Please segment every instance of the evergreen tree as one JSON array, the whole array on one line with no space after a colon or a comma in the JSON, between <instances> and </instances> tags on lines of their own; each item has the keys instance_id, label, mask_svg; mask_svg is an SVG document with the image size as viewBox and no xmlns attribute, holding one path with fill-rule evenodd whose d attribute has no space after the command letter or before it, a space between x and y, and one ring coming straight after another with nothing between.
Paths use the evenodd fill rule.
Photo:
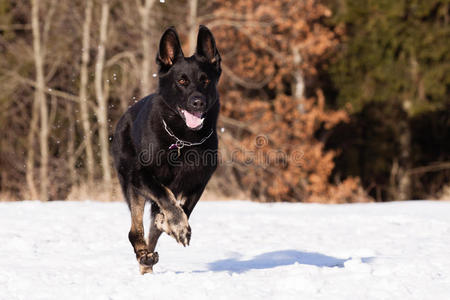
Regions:
<instances>
[{"instance_id":1,"label":"evergreen tree","mask_svg":"<svg viewBox=\"0 0 450 300\"><path fill-rule=\"evenodd\" d=\"M337 5L337 23L345 25L345 36L341 53L331 68L331 73L334 86L338 89L337 103L341 106L350 104L354 111L359 111L366 105L372 102L381 102L387 107L401 107L407 117L398 119L395 124L400 150L392 162L392 197L399 199L408 199L411 195L411 179L408 171L411 167L411 132L409 119L423 113L443 109L448 105L450 89L450 0L401 0L397 1L383 0L355 1L344 0Z\"/></svg>"}]
</instances>

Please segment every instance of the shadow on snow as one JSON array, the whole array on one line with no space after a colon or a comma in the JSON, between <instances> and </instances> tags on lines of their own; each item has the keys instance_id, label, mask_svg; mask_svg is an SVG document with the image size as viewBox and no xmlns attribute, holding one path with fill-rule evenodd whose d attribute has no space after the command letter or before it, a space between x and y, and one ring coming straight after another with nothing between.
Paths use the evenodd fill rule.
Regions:
<instances>
[{"instance_id":1,"label":"shadow on snow","mask_svg":"<svg viewBox=\"0 0 450 300\"><path fill-rule=\"evenodd\" d=\"M249 260L240 260L239 257L220 260L208 264L208 270L217 272L222 271L227 271L237 273L241 273L253 269L268 269L280 266L283 266L295 264L311 265L319 267L334 267L343 268L345 262L353 258L347 258L343 259L325 255L320 253L306 252L294 250L282 250L280 251L274 251L261 254ZM362 258L362 263L369 263L373 258Z\"/></svg>"}]
</instances>

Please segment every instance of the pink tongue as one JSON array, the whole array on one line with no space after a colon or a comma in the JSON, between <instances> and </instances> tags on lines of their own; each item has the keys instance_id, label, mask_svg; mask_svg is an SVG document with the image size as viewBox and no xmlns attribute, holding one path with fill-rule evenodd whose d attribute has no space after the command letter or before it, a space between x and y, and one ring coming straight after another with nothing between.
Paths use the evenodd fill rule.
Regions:
<instances>
[{"instance_id":1,"label":"pink tongue","mask_svg":"<svg viewBox=\"0 0 450 300\"><path fill-rule=\"evenodd\" d=\"M201 114L192 114L186 111L183 111L184 117L185 115L186 125L191 128L195 128L201 125L202 124L204 119L201 118Z\"/></svg>"}]
</instances>

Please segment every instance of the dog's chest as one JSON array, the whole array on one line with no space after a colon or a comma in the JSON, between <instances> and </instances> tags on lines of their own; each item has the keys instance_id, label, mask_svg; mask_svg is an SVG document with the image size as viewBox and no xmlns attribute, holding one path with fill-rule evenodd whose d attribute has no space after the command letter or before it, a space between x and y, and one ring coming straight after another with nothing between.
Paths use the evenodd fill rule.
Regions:
<instances>
[{"instance_id":1,"label":"dog's chest","mask_svg":"<svg viewBox=\"0 0 450 300\"><path fill-rule=\"evenodd\" d=\"M185 157L185 159L179 161L179 164L176 164L170 167L172 178L172 182L177 184L180 186L187 187L203 183L205 177L209 177L215 169L215 163L200 161L190 160Z\"/></svg>"},{"instance_id":2,"label":"dog's chest","mask_svg":"<svg viewBox=\"0 0 450 300\"><path fill-rule=\"evenodd\" d=\"M187 196L192 193L198 191L199 188L204 187L215 170L217 165L217 156L215 152L208 153L210 152L197 151L197 149L188 149L192 151L185 149L180 149L180 156L178 156L177 149L167 151L167 156L162 158L161 164L157 165L154 165L151 171L160 182L171 189L175 195L180 194Z\"/></svg>"}]
</instances>

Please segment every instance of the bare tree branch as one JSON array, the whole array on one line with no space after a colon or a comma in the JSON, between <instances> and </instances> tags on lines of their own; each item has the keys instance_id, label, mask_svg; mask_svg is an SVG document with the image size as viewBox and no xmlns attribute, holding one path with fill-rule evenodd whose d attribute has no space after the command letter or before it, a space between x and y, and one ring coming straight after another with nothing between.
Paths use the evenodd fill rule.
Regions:
<instances>
[{"instance_id":1,"label":"bare tree branch","mask_svg":"<svg viewBox=\"0 0 450 300\"><path fill-rule=\"evenodd\" d=\"M450 162L436 162L436 163L426 166L425 166L409 169L407 172L412 175L413 174L419 174L423 173L439 171L443 170L450 169Z\"/></svg>"},{"instance_id":2,"label":"bare tree branch","mask_svg":"<svg viewBox=\"0 0 450 300\"><path fill-rule=\"evenodd\" d=\"M44 93L48 94L49 95L53 95L63 99L75 102L78 102L79 97L69 93L62 91L53 89L46 86L44 86ZM14 77L18 80L25 84L26 84L35 88L37 88L37 83L34 81L30 79L23 77L16 73L11 72L7 72L9 75Z\"/></svg>"},{"instance_id":3,"label":"bare tree branch","mask_svg":"<svg viewBox=\"0 0 450 300\"><path fill-rule=\"evenodd\" d=\"M222 68L224 72L231 80L240 85L247 88L252 89L259 89L263 87L269 83L272 80L273 76L269 76L264 79L263 81L257 82L252 82L242 78L239 76L233 73L233 72L229 67L222 63Z\"/></svg>"},{"instance_id":4,"label":"bare tree branch","mask_svg":"<svg viewBox=\"0 0 450 300\"><path fill-rule=\"evenodd\" d=\"M23 31L31 30L32 29L31 24L11 24L9 25L0 25L0 31L7 31L9 30L20 31L24 30Z\"/></svg>"}]
</instances>

